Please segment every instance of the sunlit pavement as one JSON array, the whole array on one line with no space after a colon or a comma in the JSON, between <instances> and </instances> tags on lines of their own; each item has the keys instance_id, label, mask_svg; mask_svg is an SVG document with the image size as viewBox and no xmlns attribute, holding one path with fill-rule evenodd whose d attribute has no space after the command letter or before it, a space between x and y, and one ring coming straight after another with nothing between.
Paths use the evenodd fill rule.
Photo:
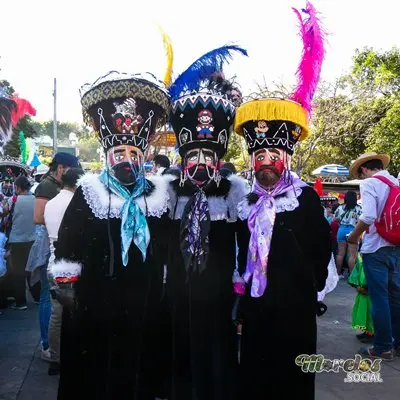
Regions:
<instances>
[{"instance_id":1,"label":"sunlit pavement","mask_svg":"<svg viewBox=\"0 0 400 400\"><path fill-rule=\"evenodd\" d=\"M56 400L58 376L48 376L47 371L48 364L40 359L39 342L39 325L37 316L38 308L34 303L29 303L28 311L4 310L0 318L0 400ZM347 285L344 281L340 281L339 285L334 292L328 295L325 300L328 307L326 314L318 319L319 331L318 353L329 359L353 359L360 345L355 336L356 332L351 329L351 311L355 294L355 290ZM398 400L400 395L400 356L392 362L383 363L383 367L381 373L382 383L344 383L346 373L323 372L318 374L316 380L316 400L337 400L341 399L370 400L383 398L387 400ZM296 332L294 331L292 340L296 340Z\"/></svg>"}]
</instances>

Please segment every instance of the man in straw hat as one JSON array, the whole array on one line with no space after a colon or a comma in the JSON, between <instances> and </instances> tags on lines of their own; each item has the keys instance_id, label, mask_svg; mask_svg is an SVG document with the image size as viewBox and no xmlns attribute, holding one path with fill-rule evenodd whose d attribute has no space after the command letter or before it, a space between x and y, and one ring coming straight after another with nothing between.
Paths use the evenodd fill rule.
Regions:
<instances>
[{"instance_id":1,"label":"man in straw hat","mask_svg":"<svg viewBox=\"0 0 400 400\"><path fill-rule=\"evenodd\" d=\"M360 236L364 234L361 250L368 287L368 291L373 304L373 317L375 332L373 347L360 349L361 354L388 360L392 360L394 356L394 349L399 355L400 339L400 246L390 242L379 233L376 224L381 217L388 199L391 186L398 187L400 182L386 170L391 158L387 155L370 152L362 155L351 164L350 171L351 178L361 178L360 188L363 211L355 228L348 238L348 242L355 244L359 242Z\"/></svg>"}]
</instances>

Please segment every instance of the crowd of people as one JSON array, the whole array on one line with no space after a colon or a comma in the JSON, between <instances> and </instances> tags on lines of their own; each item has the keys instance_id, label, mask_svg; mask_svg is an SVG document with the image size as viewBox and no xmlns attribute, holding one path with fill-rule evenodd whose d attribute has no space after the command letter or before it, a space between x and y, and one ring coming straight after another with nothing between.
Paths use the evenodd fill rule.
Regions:
<instances>
[{"instance_id":1,"label":"crowd of people","mask_svg":"<svg viewBox=\"0 0 400 400\"><path fill-rule=\"evenodd\" d=\"M300 355L317 353L317 317L323 315L327 308L319 294L332 290L346 258L353 284L361 295L368 295L372 307L366 306L364 312L372 314L373 328L368 323L358 323L368 337L372 328L373 347L360 349L360 354L391 360L400 347L400 256L398 220L392 209L399 203L394 193L400 183L387 172L389 157L376 154L362 155L349 169L352 175L363 180L360 186L362 206L357 205L357 196L348 192L345 202L335 210L337 252L333 253L331 228L317 192L291 171L291 159L297 144L308 137L311 106L323 58L323 41L315 8L308 2L301 21L304 52L300 67L312 71L287 99L259 98L245 101L236 83L225 78L223 70L226 60L236 54L248 55L244 49L230 45L209 52L190 65L173 81L169 70L163 83L150 74L123 74L113 71L80 88L83 119L97 134L105 155L105 166L99 174L83 173L76 157L58 152L32 195L29 179L20 176L15 182L15 200L2 217L8 222L6 257L8 272L0 287L2 298L13 297L17 311L26 309L25 280L39 306L39 321L43 360L49 361L49 374L59 374L58 399L215 400L242 400L288 399L294 394L310 400L315 398L315 373L304 373L294 360ZM168 123L172 126L181 160L180 167L171 166L167 156L154 157L152 174L145 171L146 155L158 128ZM232 164L223 162L232 134L244 137L251 162L250 180L244 179ZM357 255L362 235L361 260ZM386 228L378 223L384 216ZM236 337L240 330L240 346Z\"/></svg>"}]
</instances>

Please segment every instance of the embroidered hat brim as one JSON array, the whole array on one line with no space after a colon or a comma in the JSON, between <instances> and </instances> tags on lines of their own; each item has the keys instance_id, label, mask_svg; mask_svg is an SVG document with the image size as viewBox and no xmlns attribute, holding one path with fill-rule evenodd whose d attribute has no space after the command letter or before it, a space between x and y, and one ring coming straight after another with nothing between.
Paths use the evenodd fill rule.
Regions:
<instances>
[{"instance_id":1,"label":"embroidered hat brim","mask_svg":"<svg viewBox=\"0 0 400 400\"><path fill-rule=\"evenodd\" d=\"M149 144L155 137L155 131L166 123L170 103L169 95L162 82L157 81L151 74L138 74L130 75L112 71L90 85L84 85L81 89L81 101L84 120L87 124L91 125L98 134L102 145L107 150L112 147L124 144L133 145L144 151L148 148Z\"/></svg>"}]
</instances>

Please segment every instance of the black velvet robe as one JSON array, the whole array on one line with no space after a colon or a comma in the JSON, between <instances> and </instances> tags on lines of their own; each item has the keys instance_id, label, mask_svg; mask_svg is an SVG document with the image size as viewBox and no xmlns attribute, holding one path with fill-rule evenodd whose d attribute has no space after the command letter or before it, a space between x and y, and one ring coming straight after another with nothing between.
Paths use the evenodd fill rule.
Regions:
<instances>
[{"instance_id":1,"label":"black velvet robe","mask_svg":"<svg viewBox=\"0 0 400 400\"><path fill-rule=\"evenodd\" d=\"M316 317L317 292L324 288L328 272L328 266L331 255L330 228L324 216L318 195L312 188L306 187L298 198L299 205L295 210L277 213L273 233L267 269L267 287L263 297L253 299L250 295L250 281L245 295L241 300L240 307L243 323L241 345L240 375L241 389L240 400L286 400L294 396L306 400L314 400L314 391L315 375L302 372L295 362L297 356L303 354L315 354L317 338ZM252 193L249 197L249 204L254 203L258 200Z\"/></svg>"},{"instance_id":2,"label":"black velvet robe","mask_svg":"<svg viewBox=\"0 0 400 400\"><path fill-rule=\"evenodd\" d=\"M179 187L178 180L171 183L171 214L172 218L169 247L167 290L171 306L172 322L172 375L170 400L235 400L237 393L237 340L236 329L231 317L234 300L232 278L236 263L236 242L239 248L239 264L244 265L246 254L246 239L238 229L242 225L237 220L237 204L247 193L246 183L241 178L231 177L231 180L223 179L218 189L214 186L205 190L210 208L211 219L220 219L211 221L209 235L209 256L205 271L200 274L194 273L188 277L184 264L180 248L180 227L183 208L192 192L187 184L183 188Z\"/></svg>"},{"instance_id":3,"label":"black velvet robe","mask_svg":"<svg viewBox=\"0 0 400 400\"><path fill-rule=\"evenodd\" d=\"M158 210L160 215L147 217L151 238L145 263L140 252L132 241L129 253L129 263L125 268L122 264L120 231L121 218L97 218L91 208L96 209L100 197L105 203L105 187L99 197L86 185L86 192L78 188L65 214L59 233L59 237L56 247L56 258L59 266L69 262L82 264L82 273L75 287L77 307L71 311L64 308L61 341L61 369L58 400L86 399L101 400L133 399L142 400L153 400L157 396L164 396L163 377L169 365L169 360L163 361L165 321L170 321L165 316L165 307L162 300L166 242L168 218L162 207ZM152 195L165 196L157 200L166 204L166 193L155 191L153 186L152 193L148 193L146 204L152 203ZM114 277L109 276L110 254L114 257ZM92 196L89 205L85 196ZM111 250L109 237L112 238Z\"/></svg>"}]
</instances>

